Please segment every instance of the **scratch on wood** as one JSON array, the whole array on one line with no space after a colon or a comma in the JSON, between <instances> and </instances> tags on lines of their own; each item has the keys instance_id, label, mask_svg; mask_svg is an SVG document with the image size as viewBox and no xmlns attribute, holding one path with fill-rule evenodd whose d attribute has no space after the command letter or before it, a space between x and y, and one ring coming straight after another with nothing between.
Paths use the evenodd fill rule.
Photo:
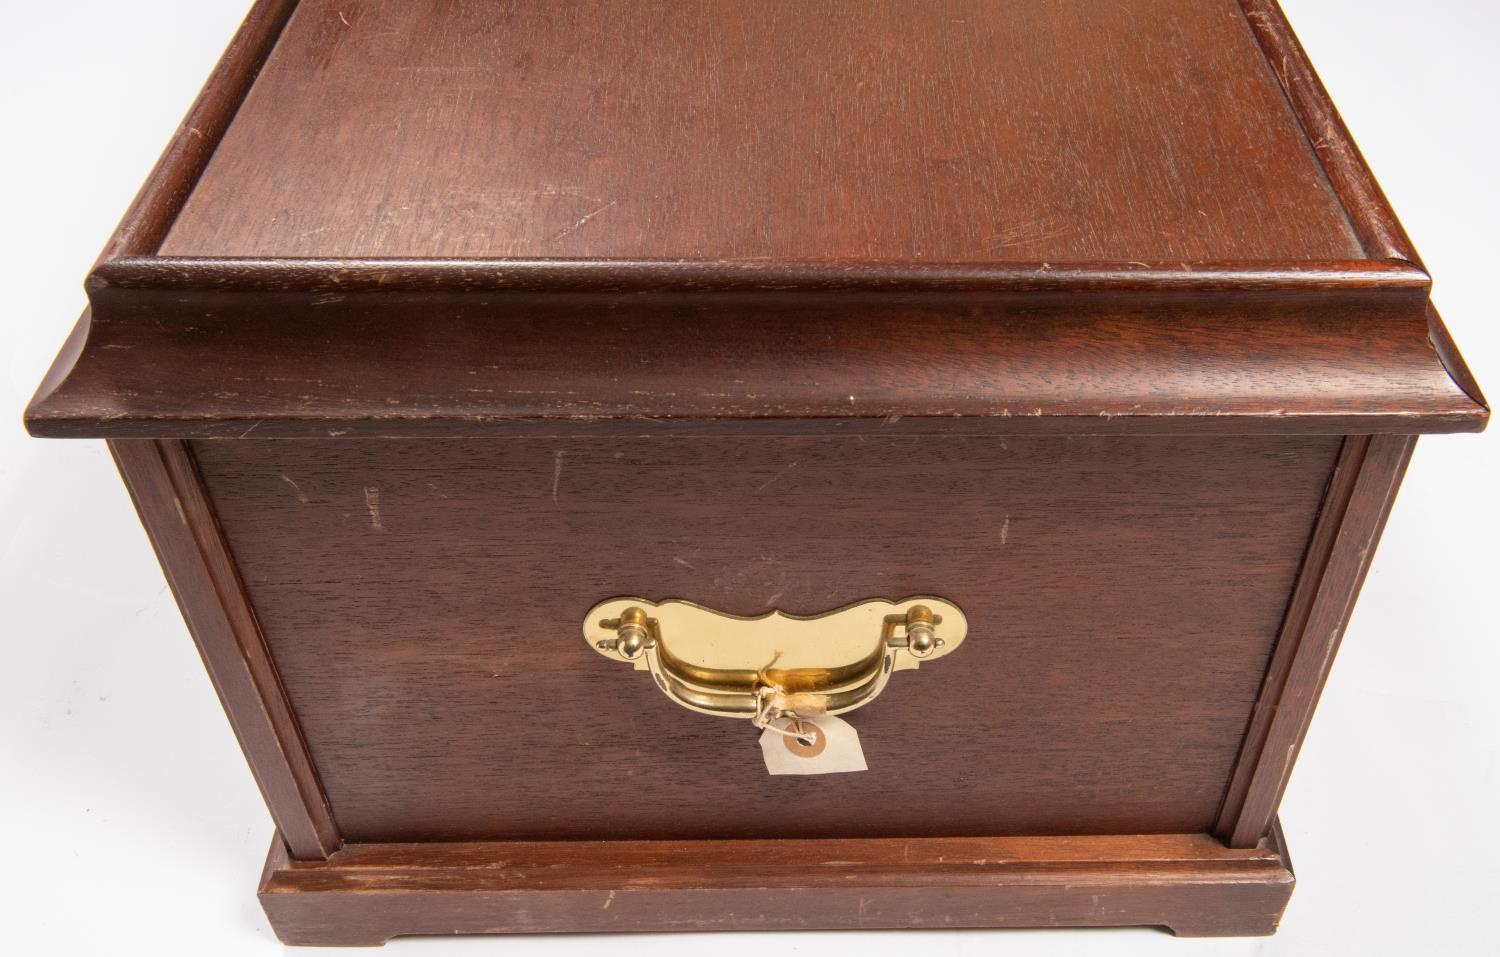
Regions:
<instances>
[{"instance_id":1,"label":"scratch on wood","mask_svg":"<svg viewBox=\"0 0 1500 957\"><path fill-rule=\"evenodd\" d=\"M763 491L772 484L777 481L798 465L798 461L793 461L759 486L755 492L759 493Z\"/></svg>"},{"instance_id":2,"label":"scratch on wood","mask_svg":"<svg viewBox=\"0 0 1500 957\"><path fill-rule=\"evenodd\" d=\"M304 504L308 504L310 500L297 483L283 472L279 477L285 482L292 487L296 494L299 501Z\"/></svg>"},{"instance_id":3,"label":"scratch on wood","mask_svg":"<svg viewBox=\"0 0 1500 957\"><path fill-rule=\"evenodd\" d=\"M563 229L552 238L554 242L563 238L582 227L592 219L616 205L618 200L611 201L595 209L584 216L570 226Z\"/></svg>"},{"instance_id":4,"label":"scratch on wood","mask_svg":"<svg viewBox=\"0 0 1500 957\"><path fill-rule=\"evenodd\" d=\"M678 564L690 569L695 569L695 566L680 557L674 557L673 561Z\"/></svg>"},{"instance_id":5,"label":"scratch on wood","mask_svg":"<svg viewBox=\"0 0 1500 957\"><path fill-rule=\"evenodd\" d=\"M1067 224L1050 224L1044 221L1032 223L1020 223L1002 229L998 232L985 237L983 241L987 246L1000 247L1037 243L1064 235L1072 230Z\"/></svg>"},{"instance_id":6,"label":"scratch on wood","mask_svg":"<svg viewBox=\"0 0 1500 957\"><path fill-rule=\"evenodd\" d=\"M380 507L380 492L377 486L367 486L364 490L364 495L371 522L372 529L379 531L384 531Z\"/></svg>"},{"instance_id":7,"label":"scratch on wood","mask_svg":"<svg viewBox=\"0 0 1500 957\"><path fill-rule=\"evenodd\" d=\"M559 450L556 454L555 459L552 487L552 499L555 505L559 500L559 495L560 479L562 474L563 468L564 451Z\"/></svg>"},{"instance_id":8,"label":"scratch on wood","mask_svg":"<svg viewBox=\"0 0 1500 957\"><path fill-rule=\"evenodd\" d=\"M616 891L610 890L603 905L602 909L608 910L616 896Z\"/></svg>"},{"instance_id":9,"label":"scratch on wood","mask_svg":"<svg viewBox=\"0 0 1500 957\"><path fill-rule=\"evenodd\" d=\"M1005 517L1000 530L1000 537L1002 545L1008 544L1008 538L1011 521L1011 517L1008 513Z\"/></svg>"}]
</instances>

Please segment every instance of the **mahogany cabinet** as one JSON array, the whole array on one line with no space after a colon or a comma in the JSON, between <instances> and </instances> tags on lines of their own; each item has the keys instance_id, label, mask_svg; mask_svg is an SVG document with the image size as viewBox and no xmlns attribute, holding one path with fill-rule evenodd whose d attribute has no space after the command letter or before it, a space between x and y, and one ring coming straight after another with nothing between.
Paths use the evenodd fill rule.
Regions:
<instances>
[{"instance_id":1,"label":"mahogany cabinet","mask_svg":"<svg viewBox=\"0 0 1500 957\"><path fill-rule=\"evenodd\" d=\"M1271 0L865 0L465 2L260 0L86 281L90 305L26 414L34 435L107 439L277 825L260 899L287 943L379 943L396 934L636 930L1155 925L1188 935L1272 933L1294 885L1276 808L1417 434L1482 430L1489 410L1429 302L1430 279ZM803 771L846 725L857 730L861 772L768 774L773 752Z\"/></svg>"}]
</instances>

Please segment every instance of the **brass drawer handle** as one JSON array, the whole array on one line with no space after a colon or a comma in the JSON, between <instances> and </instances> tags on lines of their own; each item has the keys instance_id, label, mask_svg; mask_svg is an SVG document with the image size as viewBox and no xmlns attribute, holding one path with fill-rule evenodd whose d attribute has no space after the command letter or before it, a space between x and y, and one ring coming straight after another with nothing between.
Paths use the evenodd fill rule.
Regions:
<instances>
[{"instance_id":1,"label":"brass drawer handle","mask_svg":"<svg viewBox=\"0 0 1500 957\"><path fill-rule=\"evenodd\" d=\"M815 616L799 617L776 611L752 618L730 615L677 599L655 603L639 598L616 598L598 604L584 617L584 637L599 654L650 672L660 689L674 702L699 713L764 721L782 715L841 714L865 705L882 693L893 672L916 669L920 663L952 653L966 638L967 620L958 606L936 597L916 597L897 602L869 600Z\"/></svg>"}]
</instances>

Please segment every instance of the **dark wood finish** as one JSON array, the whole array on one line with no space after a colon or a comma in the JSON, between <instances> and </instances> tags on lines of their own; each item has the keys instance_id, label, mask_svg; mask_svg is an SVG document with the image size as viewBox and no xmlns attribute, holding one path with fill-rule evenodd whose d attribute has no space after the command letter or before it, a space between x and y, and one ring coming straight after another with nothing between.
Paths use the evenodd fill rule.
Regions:
<instances>
[{"instance_id":1,"label":"dark wood finish","mask_svg":"<svg viewBox=\"0 0 1500 957\"><path fill-rule=\"evenodd\" d=\"M670 260L1018 262L1335 260L1363 258L1362 249L1235 0L996 2L992 0L863 0L855 15L846 4L800 0L711 0L696 4L573 0L565 5L407 0L304 0L159 251L163 256Z\"/></svg>"},{"instance_id":2,"label":"dark wood finish","mask_svg":"<svg viewBox=\"0 0 1500 957\"><path fill-rule=\"evenodd\" d=\"M353 841L1187 832L1212 829L1340 443L1336 437L1185 438L701 438L648 440L621 436L587 441L219 441L194 444L197 460L346 839ZM736 614L823 612L861 599L938 593L965 608L971 636L959 655L897 680L877 705L854 714L872 772L813 780L766 776L746 723L697 715L670 704L648 679L596 656L580 638L583 612L612 595L688 599ZM671 813L640 816L603 813L622 789L670 801Z\"/></svg>"},{"instance_id":3,"label":"dark wood finish","mask_svg":"<svg viewBox=\"0 0 1500 957\"><path fill-rule=\"evenodd\" d=\"M1421 260L1395 215L1276 1L1272 0L1238 0L1246 18L1265 53L1267 64L1276 76L1304 132L1305 140L1315 153L1334 190L1349 213L1350 222L1366 254L1373 259L1390 259L1422 266Z\"/></svg>"},{"instance_id":4,"label":"dark wood finish","mask_svg":"<svg viewBox=\"0 0 1500 957\"><path fill-rule=\"evenodd\" d=\"M135 199L98 260L100 264L124 257L156 253L200 178L298 3L294 0L257 0Z\"/></svg>"},{"instance_id":5,"label":"dark wood finish","mask_svg":"<svg viewBox=\"0 0 1500 957\"><path fill-rule=\"evenodd\" d=\"M1259 701L1215 831L1233 846L1252 847L1271 825L1336 652L1415 444L1415 436L1350 437L1340 454L1321 515Z\"/></svg>"},{"instance_id":6,"label":"dark wood finish","mask_svg":"<svg viewBox=\"0 0 1500 957\"><path fill-rule=\"evenodd\" d=\"M1007 927L1158 926L1182 936L1245 936L1273 934L1296 881L1278 833L1251 850L1233 850L1203 835L898 840L637 842L349 845L325 862L289 861L280 842L274 842L260 887L260 899L278 936L288 944L375 945L402 934Z\"/></svg>"},{"instance_id":7,"label":"dark wood finish","mask_svg":"<svg viewBox=\"0 0 1500 957\"><path fill-rule=\"evenodd\" d=\"M362 298L360 313L327 324L279 295L205 293L204 316L182 325L95 320L84 357L32 403L27 424L35 434L62 436L132 435L300 437L567 434L613 426L635 433L758 429L773 434L886 429L1003 433L1314 433L1464 431L1482 428L1489 414L1481 399L1458 387L1434 350L1426 319L1416 324L1386 306L1326 312L1326 304L1285 304L1262 324L1243 322L1248 296L1221 290L1201 308L1198 293L1175 293L1169 314L1136 305L1130 313L1091 317L1037 304L940 319L896 296L848 316L845 306L806 306L792 311L768 302L684 303L666 312L640 304L603 305L592 320L540 303L502 315L442 294L322 293ZM440 326L412 322L413 312L444 317Z\"/></svg>"},{"instance_id":8,"label":"dark wood finish","mask_svg":"<svg viewBox=\"0 0 1500 957\"><path fill-rule=\"evenodd\" d=\"M1271 933L1293 885L1274 814L1417 433L1482 430L1489 408L1429 301L1431 281L1273 1L910 0L524 4L259 0L86 282L90 304L25 414L35 435L106 436L280 831L260 893L278 933L291 942L375 943L393 934L487 931L1158 924L1184 934ZM857 721L872 770L818 780L764 777L744 724L689 713L583 646L580 614L612 594L686 598L735 612L821 612L857 599L926 593L955 599L971 617L963 656L904 676Z\"/></svg>"},{"instance_id":9,"label":"dark wood finish","mask_svg":"<svg viewBox=\"0 0 1500 957\"><path fill-rule=\"evenodd\" d=\"M1480 409L1488 409L1487 402L1476 380L1460 355L1458 349L1449 332L1435 308L1429 305L1428 313L1429 321L1429 341L1450 377ZM1486 417L1481 425L1488 422Z\"/></svg>"},{"instance_id":10,"label":"dark wood finish","mask_svg":"<svg viewBox=\"0 0 1500 957\"><path fill-rule=\"evenodd\" d=\"M299 858L321 858L342 843L291 707L287 703L254 611L243 590L238 571L226 547L188 450L181 442L119 439L108 444L251 768L281 835Z\"/></svg>"},{"instance_id":11,"label":"dark wood finish","mask_svg":"<svg viewBox=\"0 0 1500 957\"><path fill-rule=\"evenodd\" d=\"M819 3L730 4L690 11L640 4L600 33L597 3L565 9L304 1L273 48L287 5L262 2L90 279L90 335L78 353L63 357L27 412L36 434L164 437L505 434L517 417L565 430L601 421L972 418L965 428L1054 432L1414 432L1482 429L1489 412L1427 306L1428 279L1277 10L1261 0L1183 5L880 0L824 30L784 32L834 16Z\"/></svg>"}]
</instances>

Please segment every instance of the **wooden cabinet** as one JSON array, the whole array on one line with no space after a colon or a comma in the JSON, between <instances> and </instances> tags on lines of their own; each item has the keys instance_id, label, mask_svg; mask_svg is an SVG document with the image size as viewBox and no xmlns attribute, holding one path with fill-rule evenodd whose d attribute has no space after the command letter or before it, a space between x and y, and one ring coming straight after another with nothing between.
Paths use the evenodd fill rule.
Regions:
<instances>
[{"instance_id":1,"label":"wooden cabinet","mask_svg":"<svg viewBox=\"0 0 1500 957\"><path fill-rule=\"evenodd\" d=\"M90 307L26 414L35 435L107 438L278 826L260 899L288 943L373 943L408 933L1151 924L1186 934L1271 933L1294 883L1275 809L1417 434L1482 430L1489 410L1429 302L1430 280L1273 2L930 0L509 3L258 2L88 280ZM817 776L768 776L750 722L681 707L669 684L703 662L663 671L674 636L652 633L649 678L584 641L590 608L619 596L716 609L728 635L875 601L935 595L963 610L968 636L949 656L896 676L880 648L914 648L910 620L872 636L880 697L851 712L868 770ZM802 667L810 709L819 715L837 679ZM779 693L769 662L745 680Z\"/></svg>"}]
</instances>

